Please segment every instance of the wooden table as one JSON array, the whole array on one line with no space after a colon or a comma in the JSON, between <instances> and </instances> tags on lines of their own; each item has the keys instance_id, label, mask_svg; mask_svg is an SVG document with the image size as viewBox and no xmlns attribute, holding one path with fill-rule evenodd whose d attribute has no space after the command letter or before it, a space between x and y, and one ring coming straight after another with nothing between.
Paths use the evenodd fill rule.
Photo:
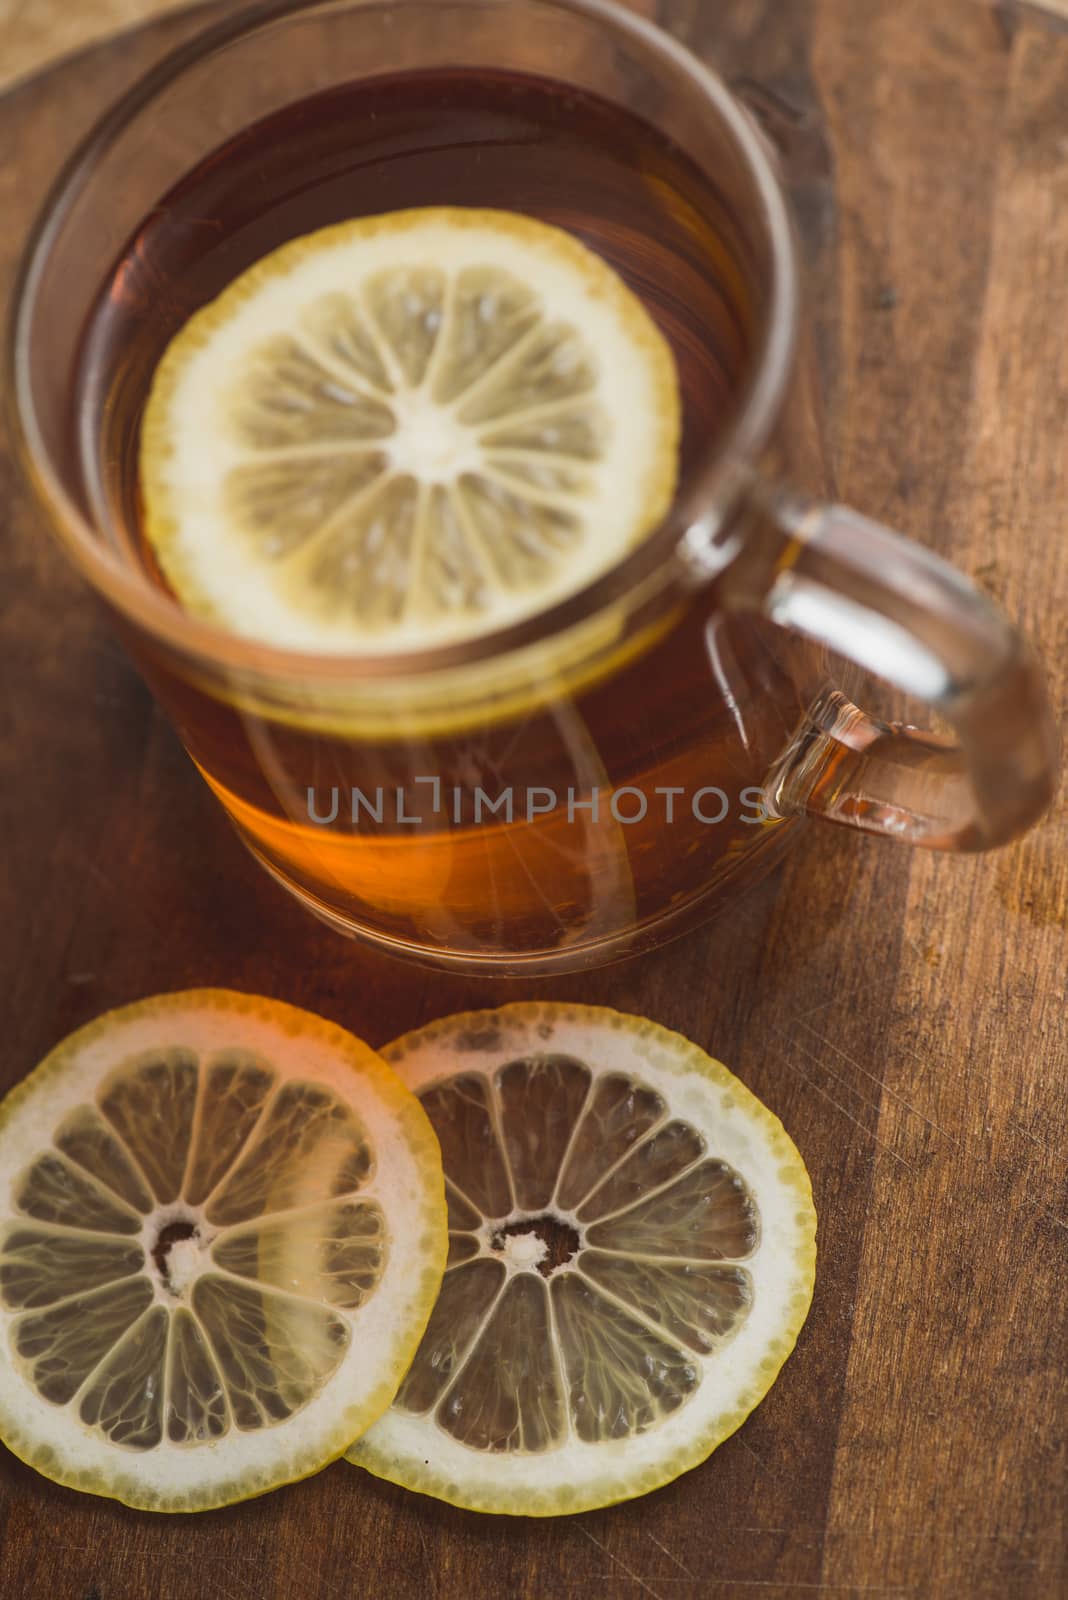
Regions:
<instances>
[{"instance_id":1,"label":"wooden table","mask_svg":"<svg viewBox=\"0 0 1068 1600\"><path fill-rule=\"evenodd\" d=\"M343 1465L265 1500L194 1520L154 1518L58 1489L3 1457L0 1592L17 1600L322 1600L368 1594L378 1600L736 1599L748 1593L935 1596L950 1600L1051 1600L1068 1594L1064 1536L1068 1083L1065 1008L1068 830L1063 800L1049 822L1019 847L982 859L940 859L814 827L785 870L726 923L638 965L522 990L620 1003L681 1029L722 1055L781 1115L808 1159L821 1216L821 1258L815 1305L796 1352L767 1401L706 1466L643 1502L549 1524L480 1519L379 1484ZM730 76L751 80L791 145L790 174L810 259L841 490L849 500L929 541L975 576L1026 624L1044 653L1062 706L1068 680L1068 37L1063 0L1041 6L939 0L666 0L645 8ZM7 991L2 1081L13 1084L62 1034L105 1008L157 990L204 983L253 988L326 1012L377 1043L434 1014L515 997L511 986L447 981L370 958L307 921L246 859L151 700L50 542L5 450L0 456L3 861L0 954ZM24 83L0 101L0 293L8 288L25 226L60 155L108 99L192 25L174 16Z\"/></svg>"}]
</instances>

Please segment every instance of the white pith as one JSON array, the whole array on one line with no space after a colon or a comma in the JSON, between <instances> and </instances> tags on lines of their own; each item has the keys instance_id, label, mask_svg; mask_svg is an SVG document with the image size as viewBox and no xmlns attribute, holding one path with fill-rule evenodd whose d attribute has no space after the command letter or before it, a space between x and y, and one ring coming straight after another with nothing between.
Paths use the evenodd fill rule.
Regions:
<instances>
[{"instance_id":1,"label":"white pith","mask_svg":"<svg viewBox=\"0 0 1068 1600\"><path fill-rule=\"evenodd\" d=\"M455 408L440 406L421 390L395 396L391 402L398 430L385 442L394 470L398 473L409 473L424 483L449 483L465 473L483 468L486 457L478 442L478 431L462 422L455 414Z\"/></svg>"}]
</instances>

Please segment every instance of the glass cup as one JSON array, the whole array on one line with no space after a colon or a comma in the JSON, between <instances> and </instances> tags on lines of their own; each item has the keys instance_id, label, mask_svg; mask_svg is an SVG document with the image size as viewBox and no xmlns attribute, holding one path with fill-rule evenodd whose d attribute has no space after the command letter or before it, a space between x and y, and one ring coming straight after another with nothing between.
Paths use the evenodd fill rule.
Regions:
<instances>
[{"instance_id":1,"label":"glass cup","mask_svg":"<svg viewBox=\"0 0 1068 1600\"><path fill-rule=\"evenodd\" d=\"M171 56L109 113L65 170L32 237L18 291L10 353L16 427L25 463L62 547L104 602L118 631L246 845L306 907L346 934L433 964L486 973L542 973L602 962L654 945L723 909L779 859L809 816L943 851L973 851L1006 843L1034 823L1051 800L1057 747L1041 675L1021 634L962 576L923 548L824 498L828 485L790 221L772 157L747 113L712 73L642 18L597 0L275 0L243 9ZM749 345L724 426L707 438L670 518L601 578L538 616L469 642L402 655L305 655L228 634L184 612L138 560L135 534L85 466L103 421L91 403L72 404L93 305L144 220L187 172L250 125L328 87L392 74L458 68L539 75L570 91L589 92L653 124L703 177L710 214L688 221L693 282L733 281L749 325ZM867 673L925 704L949 726L946 739L867 714L853 702ZM539 210L551 220L567 213L567 173Z\"/></svg>"}]
</instances>

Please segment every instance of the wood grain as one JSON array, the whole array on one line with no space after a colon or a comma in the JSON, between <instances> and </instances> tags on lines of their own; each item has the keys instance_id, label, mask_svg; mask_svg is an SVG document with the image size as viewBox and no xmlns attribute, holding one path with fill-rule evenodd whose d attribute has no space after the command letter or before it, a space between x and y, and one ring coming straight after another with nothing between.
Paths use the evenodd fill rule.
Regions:
<instances>
[{"instance_id":1,"label":"wood grain","mask_svg":"<svg viewBox=\"0 0 1068 1600\"><path fill-rule=\"evenodd\" d=\"M643 1011L714 1049L782 1116L810 1163L822 1228L817 1300L797 1350L765 1404L705 1467L641 1503L546 1524L479 1519L378 1484L343 1466L249 1506L186 1521L153 1518L55 1489L7 1456L0 1467L0 1593L53 1600L343 1600L364 1592L386 1600L579 1600L738 1600L739 1596L904 1595L946 1600L1060 1600L1068 1591L1064 1520L1068 1079L1064 1010L1068 877L1066 805L1019 847L976 860L929 857L813 827L783 872L719 926L627 968L535 986L455 982L364 956L304 919L247 860L95 609L48 541L5 447L0 453L0 733L0 968L6 988L3 1084L13 1083L65 1032L105 1008L157 990L207 982L260 990L326 1012L378 1043L434 1014L531 994L581 997ZM1059 527L1068 495L1068 317L1068 37L1042 8L949 0L659 0L659 19L742 87L777 139L804 231L840 488L845 497L942 550L1023 619L1046 656L1059 709L1068 695L1068 550ZM9 286L21 237L58 158L99 109L191 24L179 16L58 68L0 99L0 283Z\"/></svg>"}]
</instances>

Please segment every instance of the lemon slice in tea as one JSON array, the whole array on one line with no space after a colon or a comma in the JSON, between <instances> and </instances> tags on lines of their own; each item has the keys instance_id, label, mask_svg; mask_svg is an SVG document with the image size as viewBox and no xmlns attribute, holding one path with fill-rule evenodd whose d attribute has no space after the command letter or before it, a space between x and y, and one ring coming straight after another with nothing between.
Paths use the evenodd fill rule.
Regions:
<instances>
[{"instance_id":1,"label":"lemon slice in tea","mask_svg":"<svg viewBox=\"0 0 1068 1600\"><path fill-rule=\"evenodd\" d=\"M0 1106L0 1434L13 1453L57 1482L157 1511L190 1511L238 1501L314 1472L338 1455L389 1405L425 1328L441 1278L447 1240L440 1157L427 1117L378 1056L342 1029L288 1006L223 991L199 991L160 997L106 1015L65 1040Z\"/></svg>"},{"instance_id":2,"label":"lemon slice in tea","mask_svg":"<svg viewBox=\"0 0 1068 1600\"><path fill-rule=\"evenodd\" d=\"M640 301L601 258L555 227L510 212L433 208L356 220L290 243L256 265L191 320L171 345L156 375L142 433L142 481L147 536L165 575L186 608L243 634L311 651L395 650L467 639L541 610L607 569L665 516L679 472L680 403L674 357Z\"/></svg>"},{"instance_id":3,"label":"lemon slice in tea","mask_svg":"<svg viewBox=\"0 0 1068 1600\"><path fill-rule=\"evenodd\" d=\"M778 1120L729 1071L694 1045L651 1022L599 1008L540 1004L454 1017L403 1038L383 1052L423 1105L441 1141L449 1206L450 1261L427 1334L390 1410L351 1450L347 1459L401 1485L485 1512L548 1515L588 1510L653 1490L705 1459L761 1401L792 1349L809 1307L814 1282L816 1221L806 1167Z\"/></svg>"}]
</instances>

